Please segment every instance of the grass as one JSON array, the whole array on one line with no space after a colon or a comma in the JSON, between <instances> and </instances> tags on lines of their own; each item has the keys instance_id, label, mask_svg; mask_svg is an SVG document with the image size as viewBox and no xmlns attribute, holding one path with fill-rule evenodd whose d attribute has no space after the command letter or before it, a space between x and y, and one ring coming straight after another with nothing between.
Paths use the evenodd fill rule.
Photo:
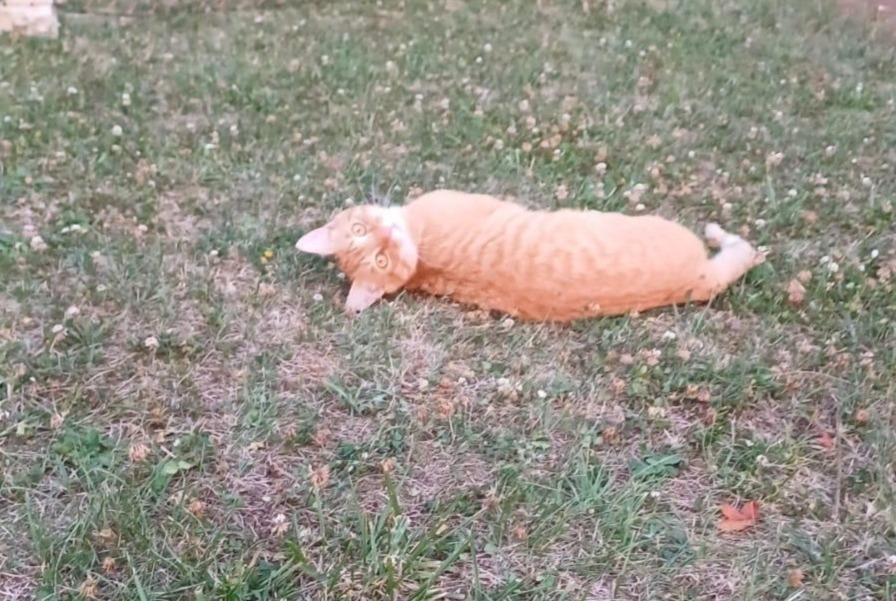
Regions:
<instances>
[{"instance_id":1,"label":"grass","mask_svg":"<svg viewBox=\"0 0 896 601\"><path fill-rule=\"evenodd\" d=\"M896 394L894 201L896 197L896 64L892 41L816 2L454 2L302 3L294 7L189 2L165 8L68 0L59 41L0 41L0 597L11 599L758 599L896 599ZM396 202L438 185L514 196L529 204L657 212L698 228L712 218L769 248L769 260L714 304L561 326L512 323L442 301L405 295L350 320L339 309L345 289L328 262L293 252L294 240L345 203L384 195ZM716 531L721 503L761 502L761 521L750 530L728 535Z\"/></svg>"}]
</instances>

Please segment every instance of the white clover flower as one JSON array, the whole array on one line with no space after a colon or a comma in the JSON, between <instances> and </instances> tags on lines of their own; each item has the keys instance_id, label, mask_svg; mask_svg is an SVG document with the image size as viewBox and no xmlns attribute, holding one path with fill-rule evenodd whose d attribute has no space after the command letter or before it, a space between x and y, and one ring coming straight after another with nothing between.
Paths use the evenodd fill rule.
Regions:
<instances>
[{"instance_id":1,"label":"white clover flower","mask_svg":"<svg viewBox=\"0 0 896 601\"><path fill-rule=\"evenodd\" d=\"M45 251L48 247L43 239L40 235L36 235L31 238L30 243L30 248L36 252L40 252Z\"/></svg>"}]
</instances>

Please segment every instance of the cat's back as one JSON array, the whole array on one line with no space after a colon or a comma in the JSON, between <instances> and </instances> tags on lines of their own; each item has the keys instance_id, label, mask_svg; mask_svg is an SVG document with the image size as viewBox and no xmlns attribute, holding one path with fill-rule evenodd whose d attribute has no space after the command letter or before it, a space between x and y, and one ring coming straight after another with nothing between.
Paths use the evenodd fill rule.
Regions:
<instances>
[{"instance_id":1,"label":"cat's back","mask_svg":"<svg viewBox=\"0 0 896 601\"><path fill-rule=\"evenodd\" d=\"M664 273L677 272L705 259L707 250L701 240L692 232L679 223L654 215L629 215L621 213L590 210L562 209L555 211L530 211L523 221L509 226L520 230L517 246L525 248L531 257L531 262L550 272L561 272L587 270L599 277L624 278L638 274L646 276L658 283L666 279Z\"/></svg>"},{"instance_id":2,"label":"cat's back","mask_svg":"<svg viewBox=\"0 0 896 601\"><path fill-rule=\"evenodd\" d=\"M404 206L404 214L413 236L419 244L433 248L445 245L455 245L461 243L463 238L481 233L497 215L509 215L526 210L514 203L484 194L475 194L449 190L437 190L424 194Z\"/></svg>"},{"instance_id":3,"label":"cat's back","mask_svg":"<svg viewBox=\"0 0 896 601\"><path fill-rule=\"evenodd\" d=\"M433 223L449 221L453 222L462 221L473 222L483 220L499 210L508 208L517 205L486 194L476 194L444 189L426 193L405 205L406 214L410 220L425 223Z\"/></svg>"}]
</instances>

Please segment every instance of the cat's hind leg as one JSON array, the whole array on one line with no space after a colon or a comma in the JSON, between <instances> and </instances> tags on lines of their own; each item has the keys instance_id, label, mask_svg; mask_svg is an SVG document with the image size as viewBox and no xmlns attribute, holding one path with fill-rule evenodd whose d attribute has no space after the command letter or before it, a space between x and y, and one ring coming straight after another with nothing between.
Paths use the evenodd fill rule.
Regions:
<instances>
[{"instance_id":1,"label":"cat's hind leg","mask_svg":"<svg viewBox=\"0 0 896 601\"><path fill-rule=\"evenodd\" d=\"M719 252L713 257L707 260L706 265L700 276L700 280L692 293L692 300L709 301L747 273L752 268L764 262L764 255L756 250L751 244L739 236L727 232L717 224L711 223L706 226L705 233L706 238L715 246L720 248Z\"/></svg>"}]
</instances>

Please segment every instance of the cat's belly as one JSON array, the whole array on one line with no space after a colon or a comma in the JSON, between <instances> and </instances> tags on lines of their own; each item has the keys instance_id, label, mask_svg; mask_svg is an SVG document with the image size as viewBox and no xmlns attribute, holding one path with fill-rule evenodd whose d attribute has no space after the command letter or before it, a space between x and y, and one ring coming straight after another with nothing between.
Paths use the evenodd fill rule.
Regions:
<instances>
[{"instance_id":1,"label":"cat's belly","mask_svg":"<svg viewBox=\"0 0 896 601\"><path fill-rule=\"evenodd\" d=\"M447 296L458 302L523 318L542 321L564 321L587 317L617 315L685 302L707 259L704 245L694 234L675 224L655 219L572 212L537 214L514 209L496 212L478 227L430 231L427 244L420 244L420 265L424 266L407 287L436 295Z\"/></svg>"},{"instance_id":2,"label":"cat's belly","mask_svg":"<svg viewBox=\"0 0 896 601\"><path fill-rule=\"evenodd\" d=\"M585 294L580 290L575 294L565 294L555 288L542 289L538 286L497 286L492 282L459 280L442 274L428 274L424 277L416 277L405 287L409 290L449 298L461 304L499 312L522 319L540 321L568 321L581 318L614 316L640 312L659 307L688 302L690 290L686 286L649 293L630 295L615 294L611 288L596 287Z\"/></svg>"}]
</instances>

